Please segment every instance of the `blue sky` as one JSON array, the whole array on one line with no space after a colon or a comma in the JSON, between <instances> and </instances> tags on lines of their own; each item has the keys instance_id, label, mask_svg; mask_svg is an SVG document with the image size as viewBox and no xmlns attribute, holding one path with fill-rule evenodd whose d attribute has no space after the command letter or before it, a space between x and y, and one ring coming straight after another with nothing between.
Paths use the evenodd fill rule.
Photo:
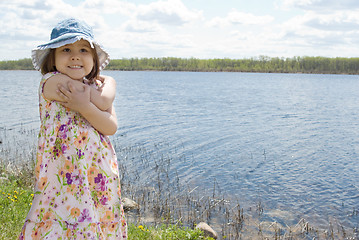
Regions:
<instances>
[{"instance_id":1,"label":"blue sky","mask_svg":"<svg viewBox=\"0 0 359 240\"><path fill-rule=\"evenodd\" d=\"M153 57L238 58L258 57L262 55L274 57L313 56L340 57L359 57L359 1L355 0L204 0L136 0L132 1L114 0L1 0L0 5L0 60L10 60L30 57L31 49L47 41L53 26L62 19L70 17L76 17L84 20L94 28L96 38L108 51L113 59L136 57Z\"/></svg>"}]
</instances>

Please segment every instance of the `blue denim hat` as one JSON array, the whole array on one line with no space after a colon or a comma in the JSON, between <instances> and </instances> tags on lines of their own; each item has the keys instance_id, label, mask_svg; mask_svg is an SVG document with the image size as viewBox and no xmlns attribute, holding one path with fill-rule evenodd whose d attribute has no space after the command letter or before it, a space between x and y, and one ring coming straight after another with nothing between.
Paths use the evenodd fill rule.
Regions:
<instances>
[{"instance_id":1,"label":"blue denim hat","mask_svg":"<svg viewBox=\"0 0 359 240\"><path fill-rule=\"evenodd\" d=\"M60 47L65 45L74 43L79 40L83 39L89 42L92 48L95 48L99 59L100 65L100 70L103 70L108 64L110 60L109 55L103 48L102 46L95 41L93 33L92 28L82 21L72 18L61 21L56 27L54 27L51 33L50 41L48 43L40 45L36 48L32 50L32 62L36 70L40 70L43 62L46 57L51 49Z\"/></svg>"}]
</instances>

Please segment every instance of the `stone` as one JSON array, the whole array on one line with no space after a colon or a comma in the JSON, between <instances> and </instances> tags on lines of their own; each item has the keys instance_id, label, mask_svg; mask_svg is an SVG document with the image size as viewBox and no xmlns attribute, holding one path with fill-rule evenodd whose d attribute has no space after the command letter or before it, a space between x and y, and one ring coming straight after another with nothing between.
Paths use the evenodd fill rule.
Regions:
<instances>
[{"instance_id":1,"label":"stone","mask_svg":"<svg viewBox=\"0 0 359 240\"><path fill-rule=\"evenodd\" d=\"M128 198L122 198L122 202L124 211L130 211L135 209L138 210L139 208L139 204L132 200Z\"/></svg>"},{"instance_id":2,"label":"stone","mask_svg":"<svg viewBox=\"0 0 359 240\"><path fill-rule=\"evenodd\" d=\"M216 232L216 231L213 230L208 224L204 222L200 222L196 227L198 229L199 229L205 233L203 234L207 237L210 237L216 239L218 238L218 236Z\"/></svg>"}]
</instances>

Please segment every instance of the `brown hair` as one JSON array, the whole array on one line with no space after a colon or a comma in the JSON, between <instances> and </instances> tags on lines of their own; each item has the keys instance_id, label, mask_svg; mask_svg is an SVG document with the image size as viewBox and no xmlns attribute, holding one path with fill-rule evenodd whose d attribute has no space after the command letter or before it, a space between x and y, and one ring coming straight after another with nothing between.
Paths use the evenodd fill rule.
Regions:
<instances>
[{"instance_id":1,"label":"brown hair","mask_svg":"<svg viewBox=\"0 0 359 240\"><path fill-rule=\"evenodd\" d=\"M41 66L41 73L44 74L51 72L57 71L55 63L55 51L56 49L52 48L54 49L51 49L45 58ZM94 48L92 49L91 47L92 51L92 52L94 64L93 68L90 73L86 76L85 76L87 80L89 80L90 83L94 83L95 79L98 78L100 71L99 67L100 65L99 60L96 49Z\"/></svg>"}]
</instances>

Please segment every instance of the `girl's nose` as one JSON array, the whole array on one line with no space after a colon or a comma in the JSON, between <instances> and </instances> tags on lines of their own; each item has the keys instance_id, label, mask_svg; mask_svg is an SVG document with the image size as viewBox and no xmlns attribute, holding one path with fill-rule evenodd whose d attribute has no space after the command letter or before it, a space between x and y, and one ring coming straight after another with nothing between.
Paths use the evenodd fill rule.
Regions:
<instances>
[{"instance_id":1,"label":"girl's nose","mask_svg":"<svg viewBox=\"0 0 359 240\"><path fill-rule=\"evenodd\" d=\"M79 60L81 58L77 55L73 55L71 58L71 60Z\"/></svg>"}]
</instances>

